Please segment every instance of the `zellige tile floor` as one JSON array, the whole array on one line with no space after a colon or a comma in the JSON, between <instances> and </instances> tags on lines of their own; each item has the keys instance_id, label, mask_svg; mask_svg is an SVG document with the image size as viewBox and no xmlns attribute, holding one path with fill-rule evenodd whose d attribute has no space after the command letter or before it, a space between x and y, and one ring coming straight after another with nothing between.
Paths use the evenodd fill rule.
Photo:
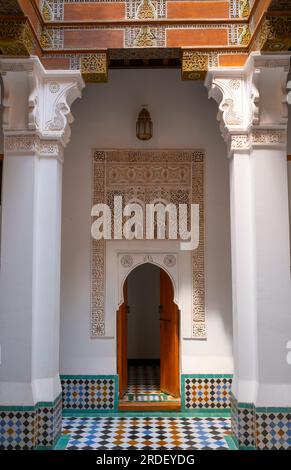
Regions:
<instances>
[{"instance_id":1,"label":"zellige tile floor","mask_svg":"<svg viewBox=\"0 0 291 470\"><path fill-rule=\"evenodd\" d=\"M230 431L230 419L221 417L214 418L200 417L149 417L141 416L137 417L117 416L111 417L102 416L98 417L69 417L63 419L63 435L67 434L69 439L65 450L171 450L230 450L226 438Z\"/></svg>"}]
</instances>

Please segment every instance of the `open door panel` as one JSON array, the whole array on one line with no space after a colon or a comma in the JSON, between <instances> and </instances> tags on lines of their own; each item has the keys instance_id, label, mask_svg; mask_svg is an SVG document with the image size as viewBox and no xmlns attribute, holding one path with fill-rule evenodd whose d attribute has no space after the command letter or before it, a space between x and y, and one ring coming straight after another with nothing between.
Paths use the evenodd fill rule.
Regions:
<instances>
[{"instance_id":1,"label":"open door panel","mask_svg":"<svg viewBox=\"0 0 291 470\"><path fill-rule=\"evenodd\" d=\"M160 269L160 385L161 391L176 397L180 397L179 382L179 314L177 305L174 302L174 292L172 282L169 276L164 270Z\"/></svg>"},{"instance_id":2,"label":"open door panel","mask_svg":"<svg viewBox=\"0 0 291 470\"><path fill-rule=\"evenodd\" d=\"M117 371L119 378L119 398L122 398L126 392L128 388L128 323L127 319L128 309L127 281L125 281L124 288L124 300L123 304L119 308L117 315Z\"/></svg>"}]
</instances>

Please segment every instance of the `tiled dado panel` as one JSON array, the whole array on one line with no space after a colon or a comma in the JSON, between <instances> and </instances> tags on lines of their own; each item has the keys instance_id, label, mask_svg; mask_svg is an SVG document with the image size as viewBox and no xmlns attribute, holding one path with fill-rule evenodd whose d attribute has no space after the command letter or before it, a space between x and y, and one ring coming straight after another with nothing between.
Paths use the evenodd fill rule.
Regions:
<instances>
[{"instance_id":1,"label":"tiled dado panel","mask_svg":"<svg viewBox=\"0 0 291 470\"><path fill-rule=\"evenodd\" d=\"M240 449L276 450L280 450L291 449L291 408L256 408L253 404L247 403L239 403L231 393L231 411L232 433L237 446Z\"/></svg>"},{"instance_id":2,"label":"tiled dado panel","mask_svg":"<svg viewBox=\"0 0 291 470\"><path fill-rule=\"evenodd\" d=\"M61 378L63 402L63 409L82 410L117 411L118 401L118 375L101 375L95 376L89 375L80 375L76 376L68 375L63 375Z\"/></svg>"},{"instance_id":3,"label":"tiled dado panel","mask_svg":"<svg viewBox=\"0 0 291 470\"><path fill-rule=\"evenodd\" d=\"M27 406L19 407L15 406L9 407L0 407L0 449L15 450L22 449L27 450L37 448L52 448L60 436L62 424L62 397L60 393L58 398L53 402L43 402L31 407Z\"/></svg>"},{"instance_id":4,"label":"tiled dado panel","mask_svg":"<svg viewBox=\"0 0 291 470\"><path fill-rule=\"evenodd\" d=\"M238 448L242 448L251 449L255 448L255 413L253 404L241 403L239 405L237 401L231 392L230 396L231 412L232 433Z\"/></svg>"},{"instance_id":5,"label":"tiled dado panel","mask_svg":"<svg viewBox=\"0 0 291 470\"><path fill-rule=\"evenodd\" d=\"M256 408L256 446L258 450L282 450L286 449L291 450L291 408Z\"/></svg>"},{"instance_id":6,"label":"tiled dado panel","mask_svg":"<svg viewBox=\"0 0 291 470\"><path fill-rule=\"evenodd\" d=\"M205 409L225 409L230 408L230 393L232 381L232 375L224 374L194 374L190 375L181 375L181 388L182 410Z\"/></svg>"}]
</instances>

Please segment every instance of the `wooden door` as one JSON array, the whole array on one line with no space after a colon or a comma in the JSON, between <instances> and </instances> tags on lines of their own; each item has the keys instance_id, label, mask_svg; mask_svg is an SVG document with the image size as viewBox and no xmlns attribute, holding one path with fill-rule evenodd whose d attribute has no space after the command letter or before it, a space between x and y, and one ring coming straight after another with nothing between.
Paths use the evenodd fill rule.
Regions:
<instances>
[{"instance_id":1,"label":"wooden door","mask_svg":"<svg viewBox=\"0 0 291 470\"><path fill-rule=\"evenodd\" d=\"M166 272L162 269L160 269L160 383L161 391L176 397L180 396L179 383L179 317L178 308L174 301L174 292L172 282Z\"/></svg>"},{"instance_id":2,"label":"wooden door","mask_svg":"<svg viewBox=\"0 0 291 470\"><path fill-rule=\"evenodd\" d=\"M119 376L119 398L122 398L126 392L128 387L128 320L127 322L128 309L127 281L127 279L124 285L124 300L123 304L119 308L117 315L117 372Z\"/></svg>"}]
</instances>

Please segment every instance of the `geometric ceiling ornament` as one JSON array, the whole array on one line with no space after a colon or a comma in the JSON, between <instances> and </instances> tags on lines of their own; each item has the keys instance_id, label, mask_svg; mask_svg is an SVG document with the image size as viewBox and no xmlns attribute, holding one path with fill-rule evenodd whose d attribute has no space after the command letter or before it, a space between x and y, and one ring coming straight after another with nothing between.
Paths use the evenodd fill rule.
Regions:
<instances>
[{"instance_id":1,"label":"geometric ceiling ornament","mask_svg":"<svg viewBox=\"0 0 291 470\"><path fill-rule=\"evenodd\" d=\"M29 56L34 53L35 49L35 41L29 25L26 20L10 20L1 18L0 21L0 50L3 55L12 56Z\"/></svg>"},{"instance_id":2,"label":"geometric ceiling ornament","mask_svg":"<svg viewBox=\"0 0 291 470\"><path fill-rule=\"evenodd\" d=\"M204 80L209 66L209 58L208 54L203 53L191 50L184 50L182 53L182 80Z\"/></svg>"},{"instance_id":3,"label":"geometric ceiling ornament","mask_svg":"<svg viewBox=\"0 0 291 470\"><path fill-rule=\"evenodd\" d=\"M108 69L107 56L106 52L97 52L99 53L85 55L81 57L81 71L83 78L86 82L95 83L103 83L108 81Z\"/></svg>"}]
</instances>

